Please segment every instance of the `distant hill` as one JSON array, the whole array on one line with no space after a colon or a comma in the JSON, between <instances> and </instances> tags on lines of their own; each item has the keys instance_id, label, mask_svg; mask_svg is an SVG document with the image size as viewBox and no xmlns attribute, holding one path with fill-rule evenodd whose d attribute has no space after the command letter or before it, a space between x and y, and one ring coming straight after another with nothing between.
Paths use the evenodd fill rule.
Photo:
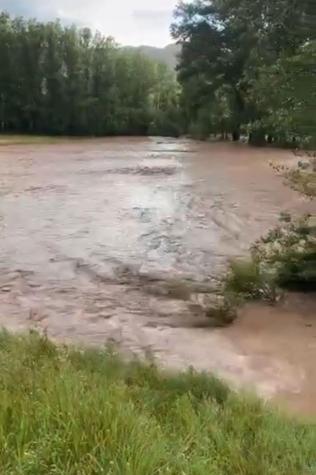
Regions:
<instances>
[{"instance_id":1,"label":"distant hill","mask_svg":"<svg viewBox=\"0 0 316 475\"><path fill-rule=\"evenodd\" d=\"M180 52L180 46L175 44L171 44L163 48L149 46L129 47L131 46L124 47L127 49L141 52L143 54L149 58L153 60L158 61L167 65L172 69L175 69L177 64L177 56Z\"/></svg>"}]
</instances>

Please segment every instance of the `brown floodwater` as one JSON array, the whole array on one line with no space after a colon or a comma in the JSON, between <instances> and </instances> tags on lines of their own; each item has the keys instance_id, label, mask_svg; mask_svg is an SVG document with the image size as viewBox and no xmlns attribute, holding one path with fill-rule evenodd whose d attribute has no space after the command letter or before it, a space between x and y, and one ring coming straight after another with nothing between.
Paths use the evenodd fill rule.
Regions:
<instances>
[{"instance_id":1,"label":"brown floodwater","mask_svg":"<svg viewBox=\"0 0 316 475\"><path fill-rule=\"evenodd\" d=\"M59 144L0 146L0 225L1 237L0 260L0 325L16 331L36 327L58 341L103 345L110 341L119 344L124 352L154 356L160 364L173 368L193 367L200 370L213 371L235 384L255 389L262 395L287 404L290 408L306 414L316 414L316 368L312 363L316 356L316 302L314 297L290 296L277 306L251 305L242 310L236 324L226 329L209 329L200 305L205 290L213 286L226 268L229 258L245 255L251 243L275 224L281 211L304 212L313 205L285 186L269 165L269 161L291 161L291 152L250 148L244 145L202 143L181 139L119 138L111 139L66 141ZM194 289L192 294L184 289Z\"/></svg>"}]
</instances>

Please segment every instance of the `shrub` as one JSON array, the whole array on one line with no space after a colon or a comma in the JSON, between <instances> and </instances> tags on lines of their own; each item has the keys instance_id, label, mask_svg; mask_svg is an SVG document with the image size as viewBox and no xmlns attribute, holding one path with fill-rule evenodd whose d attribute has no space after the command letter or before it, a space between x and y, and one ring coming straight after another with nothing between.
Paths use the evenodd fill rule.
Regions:
<instances>
[{"instance_id":1,"label":"shrub","mask_svg":"<svg viewBox=\"0 0 316 475\"><path fill-rule=\"evenodd\" d=\"M297 220L293 220L287 213L283 213L280 220L281 224L272 230L265 236L256 242L251 249L250 259L238 260L231 262L230 272L225 281L225 292L233 293L247 299L256 299L261 298L275 301L279 289L284 289L304 291L316 291L316 230L314 217L307 215Z\"/></svg>"},{"instance_id":2,"label":"shrub","mask_svg":"<svg viewBox=\"0 0 316 475\"><path fill-rule=\"evenodd\" d=\"M279 269L278 268L277 282L280 287L296 290L309 291L316 291L316 250L303 253L296 252L286 256L288 257L285 260L281 261Z\"/></svg>"}]
</instances>

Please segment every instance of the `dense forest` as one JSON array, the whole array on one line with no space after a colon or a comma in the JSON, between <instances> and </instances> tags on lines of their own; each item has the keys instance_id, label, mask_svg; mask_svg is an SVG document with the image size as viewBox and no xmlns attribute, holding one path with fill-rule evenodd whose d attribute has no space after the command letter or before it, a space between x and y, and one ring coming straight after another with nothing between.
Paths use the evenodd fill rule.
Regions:
<instances>
[{"instance_id":1,"label":"dense forest","mask_svg":"<svg viewBox=\"0 0 316 475\"><path fill-rule=\"evenodd\" d=\"M173 36L182 47L182 51L178 68L178 78L182 88L181 105L184 113L186 129L195 136L206 137L212 134L221 134L224 138L228 133L235 140L239 140L242 133L247 135L252 143L262 144L267 141L282 144L315 145L316 141L316 6L315 0L196 0L192 2L180 2L175 14L175 21L172 27Z\"/></svg>"},{"instance_id":2,"label":"dense forest","mask_svg":"<svg viewBox=\"0 0 316 475\"><path fill-rule=\"evenodd\" d=\"M174 72L164 65L150 60L138 52L127 51L119 47L112 38L107 38L98 33L93 34L88 28L64 27L58 21L45 24L33 20L27 21L20 18L11 18L7 13L1 13L0 21L0 130L6 132L80 135L152 134L178 135L178 87Z\"/></svg>"},{"instance_id":3,"label":"dense forest","mask_svg":"<svg viewBox=\"0 0 316 475\"><path fill-rule=\"evenodd\" d=\"M36 21L10 17L7 13L0 14L0 131L6 132L81 135L171 135L188 134L197 138L206 138L211 135L236 140L246 136L252 144L276 143L282 145L313 147L316 143L316 40L316 5L314 0L195 0L178 4L171 30L180 50L177 69L178 81L172 68L146 57L140 49L120 48L113 39L91 32L88 28L64 27L57 21L44 24Z\"/></svg>"}]
</instances>

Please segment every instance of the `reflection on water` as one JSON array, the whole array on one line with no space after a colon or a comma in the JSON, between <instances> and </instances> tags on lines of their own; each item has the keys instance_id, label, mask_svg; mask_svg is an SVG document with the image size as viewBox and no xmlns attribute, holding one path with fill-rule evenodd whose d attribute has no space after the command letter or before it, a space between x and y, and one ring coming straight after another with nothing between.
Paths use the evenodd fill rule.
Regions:
<instances>
[{"instance_id":1,"label":"reflection on water","mask_svg":"<svg viewBox=\"0 0 316 475\"><path fill-rule=\"evenodd\" d=\"M278 177L274 176L267 163L270 158L287 159L289 153L253 149L242 146L208 144L181 140L139 139L106 139L45 146L9 146L0 148L1 241L0 258L0 323L14 329L22 329L34 326L47 331L50 336L64 340L103 344L109 339L119 342L126 351L142 353L150 349L163 363L181 367L193 364L198 368L216 370L233 380L256 384L259 390L269 394L280 390L293 389L290 377L276 381L272 373L253 366L253 358L238 342L237 333L232 338L228 331L196 328L196 319L189 301L172 299L159 290L166 280L175 279L210 285L226 268L228 258L245 254L250 244L276 222L280 211L305 209L305 203L292 191L284 187Z\"/></svg>"}]
</instances>

